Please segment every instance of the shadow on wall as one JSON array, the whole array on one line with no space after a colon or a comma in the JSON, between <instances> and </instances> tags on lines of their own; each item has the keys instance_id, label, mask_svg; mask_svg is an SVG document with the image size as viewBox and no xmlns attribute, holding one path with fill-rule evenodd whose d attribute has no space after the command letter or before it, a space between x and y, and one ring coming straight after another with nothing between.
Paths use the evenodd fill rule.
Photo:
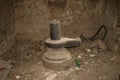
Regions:
<instances>
[{"instance_id":1,"label":"shadow on wall","mask_svg":"<svg viewBox=\"0 0 120 80\"><path fill-rule=\"evenodd\" d=\"M8 49L12 46L14 41L15 35L14 30L15 32L14 19L13 7L12 3L13 5L12 0L0 0L0 16L1 14L0 19L0 55L1 55Z\"/></svg>"}]
</instances>

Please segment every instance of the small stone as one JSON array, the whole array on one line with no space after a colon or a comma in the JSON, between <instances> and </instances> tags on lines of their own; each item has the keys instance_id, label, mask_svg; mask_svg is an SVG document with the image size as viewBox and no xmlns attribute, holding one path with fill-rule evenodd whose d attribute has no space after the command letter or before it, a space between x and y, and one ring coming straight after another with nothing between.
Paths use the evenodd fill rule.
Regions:
<instances>
[{"instance_id":1,"label":"small stone","mask_svg":"<svg viewBox=\"0 0 120 80\"><path fill-rule=\"evenodd\" d=\"M97 56L94 54L90 54L90 56L91 58Z\"/></svg>"},{"instance_id":2,"label":"small stone","mask_svg":"<svg viewBox=\"0 0 120 80\"><path fill-rule=\"evenodd\" d=\"M35 70L33 69L30 70L31 72Z\"/></svg>"},{"instance_id":3,"label":"small stone","mask_svg":"<svg viewBox=\"0 0 120 80\"><path fill-rule=\"evenodd\" d=\"M86 49L86 52L90 53L92 51L90 49Z\"/></svg>"},{"instance_id":4,"label":"small stone","mask_svg":"<svg viewBox=\"0 0 120 80\"><path fill-rule=\"evenodd\" d=\"M102 61L98 60L98 64L99 63Z\"/></svg>"},{"instance_id":5,"label":"small stone","mask_svg":"<svg viewBox=\"0 0 120 80\"><path fill-rule=\"evenodd\" d=\"M36 63L39 65L42 64L41 60L40 62Z\"/></svg>"},{"instance_id":6,"label":"small stone","mask_svg":"<svg viewBox=\"0 0 120 80\"><path fill-rule=\"evenodd\" d=\"M93 48L92 52L93 50L93 53L98 53L98 49L97 48Z\"/></svg>"},{"instance_id":7,"label":"small stone","mask_svg":"<svg viewBox=\"0 0 120 80\"><path fill-rule=\"evenodd\" d=\"M41 53L36 53L38 55Z\"/></svg>"},{"instance_id":8,"label":"small stone","mask_svg":"<svg viewBox=\"0 0 120 80\"><path fill-rule=\"evenodd\" d=\"M114 51L118 51L119 49L119 45L117 44L115 44L112 50Z\"/></svg>"},{"instance_id":9,"label":"small stone","mask_svg":"<svg viewBox=\"0 0 120 80\"><path fill-rule=\"evenodd\" d=\"M84 69L82 68L78 68L77 70L76 68L76 73L79 74L83 73L84 71Z\"/></svg>"},{"instance_id":10,"label":"small stone","mask_svg":"<svg viewBox=\"0 0 120 80\"><path fill-rule=\"evenodd\" d=\"M75 70L78 71L80 69L77 67L75 67Z\"/></svg>"},{"instance_id":11,"label":"small stone","mask_svg":"<svg viewBox=\"0 0 120 80\"><path fill-rule=\"evenodd\" d=\"M92 65L93 64L96 62L92 61Z\"/></svg>"},{"instance_id":12,"label":"small stone","mask_svg":"<svg viewBox=\"0 0 120 80\"><path fill-rule=\"evenodd\" d=\"M75 12L79 14L80 12L81 11L77 11Z\"/></svg>"},{"instance_id":13,"label":"small stone","mask_svg":"<svg viewBox=\"0 0 120 80\"><path fill-rule=\"evenodd\" d=\"M82 57L80 54L77 58L81 59Z\"/></svg>"},{"instance_id":14,"label":"small stone","mask_svg":"<svg viewBox=\"0 0 120 80\"><path fill-rule=\"evenodd\" d=\"M88 65L88 62L86 61L83 63L86 65Z\"/></svg>"},{"instance_id":15,"label":"small stone","mask_svg":"<svg viewBox=\"0 0 120 80\"><path fill-rule=\"evenodd\" d=\"M103 77L99 77L99 80L103 79L101 78Z\"/></svg>"},{"instance_id":16,"label":"small stone","mask_svg":"<svg viewBox=\"0 0 120 80\"><path fill-rule=\"evenodd\" d=\"M51 74L52 73L46 72L45 71L44 76L47 76Z\"/></svg>"},{"instance_id":17,"label":"small stone","mask_svg":"<svg viewBox=\"0 0 120 80\"><path fill-rule=\"evenodd\" d=\"M70 11L68 10L67 9L66 15L70 15Z\"/></svg>"},{"instance_id":18,"label":"small stone","mask_svg":"<svg viewBox=\"0 0 120 80\"><path fill-rule=\"evenodd\" d=\"M19 79L20 78L19 74L17 77L16 75L16 79Z\"/></svg>"},{"instance_id":19,"label":"small stone","mask_svg":"<svg viewBox=\"0 0 120 80\"><path fill-rule=\"evenodd\" d=\"M116 59L118 57L116 56L114 57L113 57L109 60L113 60L112 61Z\"/></svg>"},{"instance_id":20,"label":"small stone","mask_svg":"<svg viewBox=\"0 0 120 80\"><path fill-rule=\"evenodd\" d=\"M84 56L84 54L82 53L79 55Z\"/></svg>"},{"instance_id":21,"label":"small stone","mask_svg":"<svg viewBox=\"0 0 120 80\"><path fill-rule=\"evenodd\" d=\"M47 80L53 80L58 76L56 75L58 74L54 73L52 74L45 79Z\"/></svg>"},{"instance_id":22,"label":"small stone","mask_svg":"<svg viewBox=\"0 0 120 80\"><path fill-rule=\"evenodd\" d=\"M74 70L75 69L71 68L69 70L65 72L66 77L67 76L74 72Z\"/></svg>"}]
</instances>

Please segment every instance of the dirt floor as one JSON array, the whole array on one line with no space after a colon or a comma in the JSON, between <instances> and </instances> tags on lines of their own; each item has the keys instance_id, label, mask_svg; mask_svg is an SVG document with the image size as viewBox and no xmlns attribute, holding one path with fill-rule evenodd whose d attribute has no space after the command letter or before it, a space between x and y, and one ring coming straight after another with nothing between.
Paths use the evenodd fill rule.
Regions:
<instances>
[{"instance_id":1,"label":"dirt floor","mask_svg":"<svg viewBox=\"0 0 120 80\"><path fill-rule=\"evenodd\" d=\"M120 68L120 53L118 52L103 51L103 50L94 48L93 50L86 48L79 47L73 48L69 48L68 51L72 54L73 58L73 60L78 59L80 59L80 67L76 67L75 60L73 64L68 70L60 71L55 71L48 69L44 68L42 64L42 57L43 53L49 48L46 46L45 47L44 41L38 41L34 42L28 41L24 41L20 40L22 41L16 41L14 46L5 53L1 58L7 61L10 61L12 65L12 69L11 69L9 74L6 80L119 80ZM83 45L85 44L80 44Z\"/></svg>"}]
</instances>

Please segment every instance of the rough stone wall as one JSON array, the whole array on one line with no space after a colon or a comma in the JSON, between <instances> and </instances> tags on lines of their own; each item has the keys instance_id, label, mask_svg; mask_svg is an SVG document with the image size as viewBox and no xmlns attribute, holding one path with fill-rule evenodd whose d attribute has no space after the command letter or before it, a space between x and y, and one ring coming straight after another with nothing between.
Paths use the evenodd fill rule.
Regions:
<instances>
[{"instance_id":1,"label":"rough stone wall","mask_svg":"<svg viewBox=\"0 0 120 80\"><path fill-rule=\"evenodd\" d=\"M14 41L15 33L14 34L15 29L14 24L14 17L12 4L12 0L0 0L0 55L2 55L7 49L11 47Z\"/></svg>"},{"instance_id":2,"label":"rough stone wall","mask_svg":"<svg viewBox=\"0 0 120 80\"><path fill-rule=\"evenodd\" d=\"M68 36L72 37L74 36L78 36L81 34L83 34L88 37L92 36L98 29L102 24L106 25L109 31L108 33L110 33L107 37L107 38L106 42L110 41L111 31L113 34L116 18L116 5L114 0L67 0L67 1L66 5L62 8L52 7L48 6L47 0L16 0L15 3L15 18L16 22L15 25L17 30L17 34L18 38L34 40L37 40L44 39L49 36L49 24L50 20L55 19L59 19L61 22L62 26L62 30L63 36Z\"/></svg>"},{"instance_id":3,"label":"rough stone wall","mask_svg":"<svg viewBox=\"0 0 120 80\"><path fill-rule=\"evenodd\" d=\"M48 36L49 23L48 16L48 12L47 5L46 7L43 0L16 0L15 3L15 21L16 21L15 23L17 36L20 38L24 39L35 40L39 40L45 38L47 36Z\"/></svg>"},{"instance_id":4,"label":"rough stone wall","mask_svg":"<svg viewBox=\"0 0 120 80\"><path fill-rule=\"evenodd\" d=\"M104 24L108 27L108 31L107 35L106 40L105 40L109 48L113 51L115 50L115 48L117 33L116 34L117 30L116 32L117 22L117 14L116 1L111 0L107 0L107 3L105 15Z\"/></svg>"},{"instance_id":5,"label":"rough stone wall","mask_svg":"<svg viewBox=\"0 0 120 80\"><path fill-rule=\"evenodd\" d=\"M120 1L118 1L117 4L117 9L118 13L117 20L117 35L119 43L120 41Z\"/></svg>"}]
</instances>

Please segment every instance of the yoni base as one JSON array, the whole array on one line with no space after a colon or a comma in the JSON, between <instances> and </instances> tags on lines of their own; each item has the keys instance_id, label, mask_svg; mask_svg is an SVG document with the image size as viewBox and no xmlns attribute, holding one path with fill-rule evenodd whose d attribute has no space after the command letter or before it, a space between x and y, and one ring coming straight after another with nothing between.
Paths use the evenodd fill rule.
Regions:
<instances>
[{"instance_id":1,"label":"yoni base","mask_svg":"<svg viewBox=\"0 0 120 80\"><path fill-rule=\"evenodd\" d=\"M47 68L54 70L60 71L61 70L65 70L69 68L71 66L72 62L72 57L70 53L64 48L59 48L61 49L49 49L43 56L43 65Z\"/></svg>"}]
</instances>

